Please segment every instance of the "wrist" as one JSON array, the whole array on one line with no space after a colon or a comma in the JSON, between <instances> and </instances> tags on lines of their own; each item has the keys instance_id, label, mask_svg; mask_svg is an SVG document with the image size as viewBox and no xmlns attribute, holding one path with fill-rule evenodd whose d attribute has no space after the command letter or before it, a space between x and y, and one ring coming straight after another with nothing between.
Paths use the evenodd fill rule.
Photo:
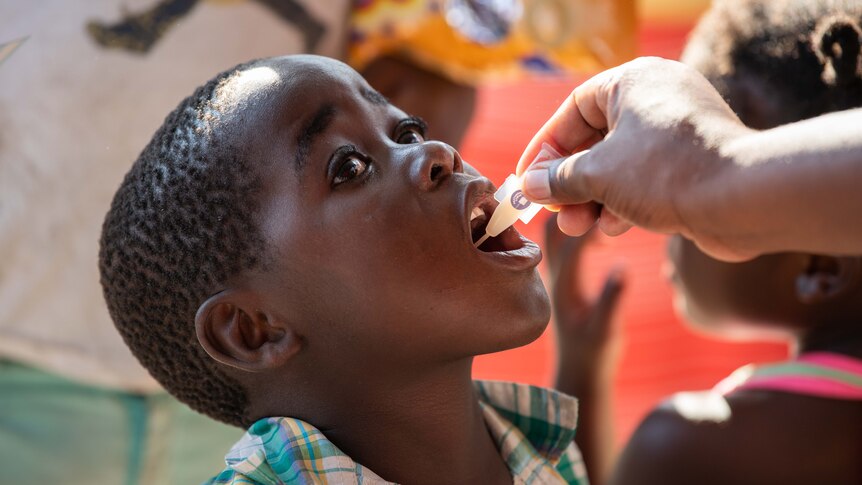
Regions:
<instances>
[{"instance_id":1,"label":"wrist","mask_svg":"<svg viewBox=\"0 0 862 485\"><path fill-rule=\"evenodd\" d=\"M590 395L611 389L617 368L617 359L593 359L588 362L564 358L558 360L555 378L556 388L573 395L578 396Z\"/></svg>"},{"instance_id":2,"label":"wrist","mask_svg":"<svg viewBox=\"0 0 862 485\"><path fill-rule=\"evenodd\" d=\"M613 378L601 379L589 376L583 376L577 377L570 375L561 375L556 376L554 388L562 392L581 399L596 399L612 393L613 387Z\"/></svg>"}]
</instances>

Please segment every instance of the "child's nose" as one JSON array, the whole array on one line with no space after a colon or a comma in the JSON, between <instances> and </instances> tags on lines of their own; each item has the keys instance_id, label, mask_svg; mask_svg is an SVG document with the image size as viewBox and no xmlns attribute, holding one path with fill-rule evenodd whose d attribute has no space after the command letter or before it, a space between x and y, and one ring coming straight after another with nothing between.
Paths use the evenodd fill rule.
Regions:
<instances>
[{"instance_id":1,"label":"child's nose","mask_svg":"<svg viewBox=\"0 0 862 485\"><path fill-rule=\"evenodd\" d=\"M447 143L436 141L422 143L417 155L417 159L414 161L411 175L419 189L423 191L430 191L436 189L450 174L463 172L463 163L457 151Z\"/></svg>"}]
</instances>

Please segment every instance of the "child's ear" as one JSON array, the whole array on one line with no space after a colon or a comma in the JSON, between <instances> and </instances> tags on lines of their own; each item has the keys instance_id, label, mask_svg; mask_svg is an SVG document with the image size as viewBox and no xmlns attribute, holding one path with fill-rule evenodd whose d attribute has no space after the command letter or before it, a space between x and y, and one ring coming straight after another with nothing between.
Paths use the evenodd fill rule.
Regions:
<instances>
[{"instance_id":1,"label":"child's ear","mask_svg":"<svg viewBox=\"0 0 862 485\"><path fill-rule=\"evenodd\" d=\"M811 43L814 51L823 66L821 77L826 86L836 86L845 88L859 82L862 77L859 68L859 61L861 56L860 39L862 32L858 21L852 17L845 14L836 14L820 18L811 36Z\"/></svg>"},{"instance_id":2,"label":"child's ear","mask_svg":"<svg viewBox=\"0 0 862 485\"><path fill-rule=\"evenodd\" d=\"M843 295L859 284L859 278L862 273L862 260L858 257L838 257L815 255L810 255L805 269L796 277L796 296L802 302L808 304L815 304L832 300Z\"/></svg>"},{"instance_id":3,"label":"child's ear","mask_svg":"<svg viewBox=\"0 0 862 485\"><path fill-rule=\"evenodd\" d=\"M207 299L199 308L195 318L197 339L206 352L218 362L249 372L258 372L280 367L301 350L302 338L291 329L284 320L277 317L266 309L259 306L259 300L251 292L236 290L225 290Z\"/></svg>"}]
</instances>

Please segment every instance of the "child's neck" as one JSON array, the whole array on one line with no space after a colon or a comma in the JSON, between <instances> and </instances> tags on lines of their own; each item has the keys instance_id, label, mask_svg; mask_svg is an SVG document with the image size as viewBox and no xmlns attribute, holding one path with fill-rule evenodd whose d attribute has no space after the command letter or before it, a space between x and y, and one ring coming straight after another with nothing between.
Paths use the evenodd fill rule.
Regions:
<instances>
[{"instance_id":1,"label":"child's neck","mask_svg":"<svg viewBox=\"0 0 862 485\"><path fill-rule=\"evenodd\" d=\"M511 483L511 476L486 426L471 380L472 359L466 359L415 376L395 371L358 380L350 379L338 383L330 381L318 394L321 398L314 406L309 421L323 432L331 441L352 458L389 481L414 484L463 483Z\"/></svg>"}]
</instances>

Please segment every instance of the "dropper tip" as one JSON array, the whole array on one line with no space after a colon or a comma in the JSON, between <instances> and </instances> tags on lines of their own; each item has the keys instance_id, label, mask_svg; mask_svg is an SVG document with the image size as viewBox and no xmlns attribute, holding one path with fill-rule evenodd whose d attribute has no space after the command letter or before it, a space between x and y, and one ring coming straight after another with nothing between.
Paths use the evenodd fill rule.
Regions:
<instances>
[{"instance_id":1,"label":"dropper tip","mask_svg":"<svg viewBox=\"0 0 862 485\"><path fill-rule=\"evenodd\" d=\"M491 236L487 233L479 239L474 245L474 247L478 247L477 248Z\"/></svg>"}]
</instances>

